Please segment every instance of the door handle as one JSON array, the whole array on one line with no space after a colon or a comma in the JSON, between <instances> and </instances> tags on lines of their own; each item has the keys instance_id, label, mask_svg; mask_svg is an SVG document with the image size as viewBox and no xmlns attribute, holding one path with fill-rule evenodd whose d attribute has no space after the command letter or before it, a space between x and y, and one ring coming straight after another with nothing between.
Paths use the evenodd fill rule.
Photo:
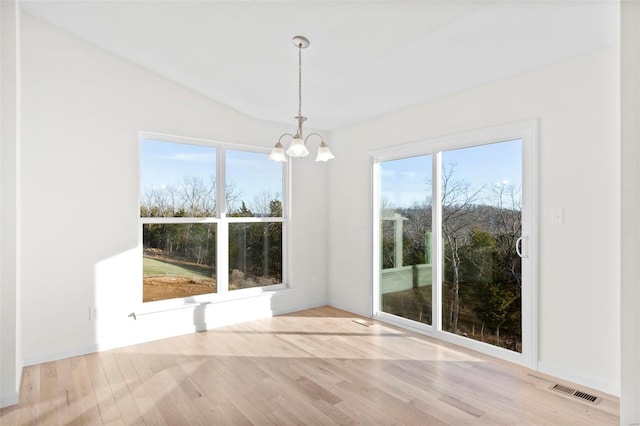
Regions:
<instances>
[{"instance_id":1,"label":"door handle","mask_svg":"<svg viewBox=\"0 0 640 426\"><path fill-rule=\"evenodd\" d=\"M518 238L515 244L515 248L516 252L520 258L524 258L523 252L522 248L524 240L522 236Z\"/></svg>"}]
</instances>

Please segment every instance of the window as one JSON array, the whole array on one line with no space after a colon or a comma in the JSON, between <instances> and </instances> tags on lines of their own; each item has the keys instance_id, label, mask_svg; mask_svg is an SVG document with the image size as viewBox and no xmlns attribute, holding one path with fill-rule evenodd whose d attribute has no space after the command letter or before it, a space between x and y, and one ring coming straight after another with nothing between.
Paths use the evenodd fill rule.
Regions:
<instances>
[{"instance_id":1,"label":"window","mask_svg":"<svg viewBox=\"0 0 640 426\"><path fill-rule=\"evenodd\" d=\"M252 151L221 144L203 144L146 135L140 139L140 216L143 252L143 302L225 293L238 290L283 284L283 237L286 226L283 213L285 172L283 164L269 161L267 152Z\"/></svg>"},{"instance_id":2,"label":"window","mask_svg":"<svg viewBox=\"0 0 640 426\"><path fill-rule=\"evenodd\" d=\"M226 150L226 175L228 230L229 289L234 290L251 287L272 285L282 282L282 164L268 160L267 154L235 150Z\"/></svg>"}]
</instances>

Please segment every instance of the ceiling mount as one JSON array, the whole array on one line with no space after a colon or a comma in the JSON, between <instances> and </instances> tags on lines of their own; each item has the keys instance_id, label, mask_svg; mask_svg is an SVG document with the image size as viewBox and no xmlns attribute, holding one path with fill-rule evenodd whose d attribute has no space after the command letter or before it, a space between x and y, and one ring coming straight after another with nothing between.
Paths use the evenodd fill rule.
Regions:
<instances>
[{"instance_id":1,"label":"ceiling mount","mask_svg":"<svg viewBox=\"0 0 640 426\"><path fill-rule=\"evenodd\" d=\"M308 39L306 37L297 35L299 36L297 36L293 37L292 41L294 45L295 46L304 49L308 47L310 43Z\"/></svg>"}]
</instances>

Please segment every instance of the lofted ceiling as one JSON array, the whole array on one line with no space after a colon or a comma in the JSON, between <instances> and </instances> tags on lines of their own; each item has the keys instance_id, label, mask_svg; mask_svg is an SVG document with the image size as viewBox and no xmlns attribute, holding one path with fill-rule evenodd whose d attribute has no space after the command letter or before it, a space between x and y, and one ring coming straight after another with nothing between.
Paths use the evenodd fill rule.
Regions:
<instances>
[{"instance_id":1,"label":"lofted ceiling","mask_svg":"<svg viewBox=\"0 0 640 426\"><path fill-rule=\"evenodd\" d=\"M300 34L310 39L311 46L303 52L303 114L309 117L308 126L315 129L330 130L431 99L511 76L616 43L618 39L619 13L618 1L543 1L539 0L489 1L224 1L23 1L22 10L115 54L204 95L255 118L293 125L297 109L297 50L291 43L292 36Z\"/></svg>"}]
</instances>

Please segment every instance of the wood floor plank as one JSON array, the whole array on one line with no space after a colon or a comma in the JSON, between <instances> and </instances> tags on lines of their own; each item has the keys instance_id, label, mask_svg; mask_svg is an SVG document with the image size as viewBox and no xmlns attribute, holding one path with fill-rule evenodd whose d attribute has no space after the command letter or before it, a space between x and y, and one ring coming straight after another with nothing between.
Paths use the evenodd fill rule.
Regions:
<instances>
[{"instance_id":1,"label":"wood floor plank","mask_svg":"<svg viewBox=\"0 0 640 426\"><path fill-rule=\"evenodd\" d=\"M72 378L74 386L72 393L71 404L75 406L77 413L75 419L81 424L100 424L101 422L99 407L97 401L91 381L89 370L86 361L83 364L72 370Z\"/></svg>"},{"instance_id":2,"label":"wood floor plank","mask_svg":"<svg viewBox=\"0 0 640 426\"><path fill-rule=\"evenodd\" d=\"M87 368L95 396L102 421L104 424L116 421L121 419L115 397L110 386L103 367L99 353L95 353L86 356Z\"/></svg>"},{"instance_id":3,"label":"wood floor plank","mask_svg":"<svg viewBox=\"0 0 640 426\"><path fill-rule=\"evenodd\" d=\"M37 423L42 424L59 424L62 420L58 417L62 403L63 405L62 393L58 391L57 380L57 366L55 361L44 363L40 370L40 392L39 399L41 402L39 406Z\"/></svg>"},{"instance_id":4,"label":"wood floor plank","mask_svg":"<svg viewBox=\"0 0 640 426\"><path fill-rule=\"evenodd\" d=\"M589 389L584 390L601 398L597 405L549 390L556 383L576 388L582 387L462 348L368 319L365 327L359 316L331 307L323 307L124 348L25 367L19 405L0 410L0 425L179 425L183 424L258 425L466 425L617 425L619 421L619 400L613 396Z\"/></svg>"},{"instance_id":5,"label":"wood floor plank","mask_svg":"<svg viewBox=\"0 0 640 426\"><path fill-rule=\"evenodd\" d=\"M141 420L143 424L160 425L165 424L164 420L160 414L155 408L154 400L147 392L144 383L141 379L135 366L133 359L138 357L137 353L134 348L125 348L114 353L114 359L120 371L132 398L141 416Z\"/></svg>"},{"instance_id":6,"label":"wood floor plank","mask_svg":"<svg viewBox=\"0 0 640 426\"><path fill-rule=\"evenodd\" d=\"M40 387L40 365L35 365L24 368L23 373L20 394L20 404L16 407L10 407L9 409L13 410L15 408L18 410L16 421L20 424L36 424L37 418L38 418Z\"/></svg>"},{"instance_id":7,"label":"wood floor plank","mask_svg":"<svg viewBox=\"0 0 640 426\"><path fill-rule=\"evenodd\" d=\"M144 424L137 404L117 363L115 358L118 354L110 351L100 352L100 359L107 379L122 421L128 425L135 425Z\"/></svg>"}]
</instances>

